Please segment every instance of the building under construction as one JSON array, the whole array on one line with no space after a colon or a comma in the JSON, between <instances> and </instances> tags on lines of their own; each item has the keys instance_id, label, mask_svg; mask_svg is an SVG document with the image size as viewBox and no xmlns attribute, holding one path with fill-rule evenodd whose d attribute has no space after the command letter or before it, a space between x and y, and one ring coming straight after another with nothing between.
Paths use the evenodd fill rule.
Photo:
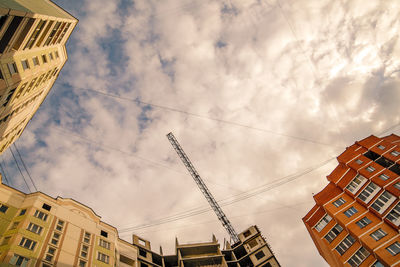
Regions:
<instances>
[{"instance_id":1,"label":"building under construction","mask_svg":"<svg viewBox=\"0 0 400 267\"><path fill-rule=\"evenodd\" d=\"M275 267L280 266L257 226L252 226L237 236L239 241L233 244L226 242L222 251L220 245L214 236L211 241L207 242L190 244L179 244L176 238L175 255L163 255L161 247L158 254L151 250L150 242L134 235L132 244L120 239L116 228L102 221L100 217L90 208L74 200L59 197L53 198L41 192L27 194L1 183L0 188L0 263L16 266L45 267L55 266L62 267L77 266L81 267L90 266L131 266L140 267L227 266L232 267L251 266Z\"/></svg>"}]
</instances>

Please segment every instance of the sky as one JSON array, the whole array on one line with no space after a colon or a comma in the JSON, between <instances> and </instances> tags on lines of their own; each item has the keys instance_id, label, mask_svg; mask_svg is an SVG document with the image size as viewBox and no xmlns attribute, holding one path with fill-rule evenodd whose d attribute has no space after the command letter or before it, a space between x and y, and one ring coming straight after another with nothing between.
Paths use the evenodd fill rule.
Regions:
<instances>
[{"instance_id":1,"label":"sky","mask_svg":"<svg viewBox=\"0 0 400 267\"><path fill-rule=\"evenodd\" d=\"M150 241L155 252L161 244L165 254L174 254L175 236L182 243L210 241L213 233L220 242L229 237L166 138L166 134L172 131L237 231L241 232L251 225L258 225L282 266L327 266L315 247L301 219L314 206L312 195L322 190L327 183L326 177L337 165L336 157L353 143L371 135L382 136L394 133L400 135L400 2L396 0L344 1L316 0L164 0L160 1L146 0L55 0L58 4L78 18L79 22L67 44L68 60L50 93L16 144L38 189L54 197L73 198L91 207L106 222L120 229L120 237L130 242L132 232ZM25 192L29 192L16 168L9 151L0 156L11 185Z\"/></svg>"}]
</instances>

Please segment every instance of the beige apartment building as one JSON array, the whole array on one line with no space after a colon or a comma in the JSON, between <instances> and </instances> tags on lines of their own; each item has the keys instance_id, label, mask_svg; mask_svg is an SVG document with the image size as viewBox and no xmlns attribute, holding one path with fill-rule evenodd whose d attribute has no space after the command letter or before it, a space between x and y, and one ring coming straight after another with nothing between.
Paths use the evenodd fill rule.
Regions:
<instances>
[{"instance_id":1,"label":"beige apartment building","mask_svg":"<svg viewBox=\"0 0 400 267\"><path fill-rule=\"evenodd\" d=\"M64 10L48 0L0 0L0 154L4 151L18 138L49 92L67 59L65 44L78 21Z\"/></svg>"},{"instance_id":2,"label":"beige apartment building","mask_svg":"<svg viewBox=\"0 0 400 267\"><path fill-rule=\"evenodd\" d=\"M221 251L220 246L214 235L209 242L190 244L179 244L177 238L175 242L175 255L163 255L162 247L158 253L152 251L150 242L133 234L132 243L120 239L116 228L102 221L100 216L95 213L92 209L72 199L66 199L61 197L53 198L41 192L27 194L1 183L0 188L0 266L8 266L45 267L56 266L60 267L73 266L83 267L88 266L107 266L164 267L225 266L234 267L251 266L276 267L280 266L257 226L252 226L238 236L240 241L235 244L225 243L225 248Z\"/></svg>"}]
</instances>

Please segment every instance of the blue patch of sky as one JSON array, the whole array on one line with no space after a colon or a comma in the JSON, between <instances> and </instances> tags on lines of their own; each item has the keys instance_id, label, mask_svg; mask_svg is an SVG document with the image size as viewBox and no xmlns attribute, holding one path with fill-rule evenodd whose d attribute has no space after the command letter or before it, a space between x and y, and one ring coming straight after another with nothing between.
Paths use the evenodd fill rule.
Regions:
<instances>
[{"instance_id":1,"label":"blue patch of sky","mask_svg":"<svg viewBox=\"0 0 400 267\"><path fill-rule=\"evenodd\" d=\"M125 41L120 30L118 29L113 29L107 37L99 39L99 43L107 57L108 61L108 67L112 76L116 76L120 73L125 71L123 69L127 67L127 63L129 58L125 55L124 50Z\"/></svg>"},{"instance_id":2,"label":"blue patch of sky","mask_svg":"<svg viewBox=\"0 0 400 267\"><path fill-rule=\"evenodd\" d=\"M160 55L162 54L158 54L159 62L160 60L162 70L164 74L166 74L170 78L173 83L175 79L175 77L174 64L176 60L174 59L169 60L165 59Z\"/></svg>"},{"instance_id":3,"label":"blue patch of sky","mask_svg":"<svg viewBox=\"0 0 400 267\"><path fill-rule=\"evenodd\" d=\"M227 46L227 43L221 40L218 40L215 45L217 48L223 48Z\"/></svg>"},{"instance_id":4,"label":"blue patch of sky","mask_svg":"<svg viewBox=\"0 0 400 267\"><path fill-rule=\"evenodd\" d=\"M144 129L150 124L151 124L152 120L148 115L148 111L149 112L153 109L152 107L148 105L145 105L141 107L141 112L138 117L139 131L139 132L143 132Z\"/></svg>"}]
</instances>

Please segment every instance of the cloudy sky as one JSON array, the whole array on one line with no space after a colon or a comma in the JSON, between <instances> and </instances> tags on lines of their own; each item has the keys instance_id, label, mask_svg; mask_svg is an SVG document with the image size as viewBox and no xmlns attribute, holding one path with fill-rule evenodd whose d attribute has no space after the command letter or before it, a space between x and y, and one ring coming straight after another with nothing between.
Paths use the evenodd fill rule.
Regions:
<instances>
[{"instance_id":1,"label":"cloudy sky","mask_svg":"<svg viewBox=\"0 0 400 267\"><path fill-rule=\"evenodd\" d=\"M20 138L16 143L39 190L53 196L71 197L93 208L105 221L121 229L120 237L127 240L135 233L151 241L155 252L161 244L165 253L173 253L175 236L182 242L209 241L213 232L221 242L228 236L203 197L166 138L166 134L172 131L179 141L238 232L254 224L258 225L269 242L282 266L328 266L318 253L301 220L313 205L312 193L318 193L327 183L326 177L337 164L335 159L347 146L370 135L400 134L400 5L398 0L373 1L287 0L137 0L57 0L56 2L80 20L67 45L69 59L51 92ZM8 150L1 158L12 186L28 192Z\"/></svg>"}]
</instances>

